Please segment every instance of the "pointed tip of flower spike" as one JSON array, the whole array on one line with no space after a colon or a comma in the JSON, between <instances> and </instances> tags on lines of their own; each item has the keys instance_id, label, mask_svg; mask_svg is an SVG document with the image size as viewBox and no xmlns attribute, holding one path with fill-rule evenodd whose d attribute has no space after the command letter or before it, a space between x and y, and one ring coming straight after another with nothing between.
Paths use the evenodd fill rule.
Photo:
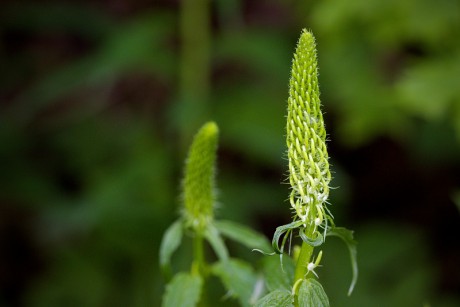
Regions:
<instances>
[{"instance_id":1,"label":"pointed tip of flower spike","mask_svg":"<svg viewBox=\"0 0 460 307\"><path fill-rule=\"evenodd\" d=\"M306 29L303 29L300 36L298 43L298 47L300 47L304 48L309 51L313 51L316 57L316 41L314 36L312 32Z\"/></svg>"},{"instance_id":2,"label":"pointed tip of flower spike","mask_svg":"<svg viewBox=\"0 0 460 307\"><path fill-rule=\"evenodd\" d=\"M302 40L303 39L307 39L311 40L310 39L314 40L314 36L312 32L311 31L306 29L305 27L304 29L302 29L301 35L300 39Z\"/></svg>"},{"instance_id":3,"label":"pointed tip of flower spike","mask_svg":"<svg viewBox=\"0 0 460 307\"><path fill-rule=\"evenodd\" d=\"M183 184L183 199L184 205L183 212L186 224L196 229L205 227L203 226L213 219L213 214L215 199L215 192L214 181L216 154L219 130L217 124L211 121L204 124L195 136L192 144L189 150L186 162Z\"/></svg>"},{"instance_id":4,"label":"pointed tip of flower spike","mask_svg":"<svg viewBox=\"0 0 460 307\"><path fill-rule=\"evenodd\" d=\"M219 134L219 130L217 125L214 121L210 121L203 125L201 129L200 128L200 133L207 137L211 137L212 138Z\"/></svg>"}]
</instances>

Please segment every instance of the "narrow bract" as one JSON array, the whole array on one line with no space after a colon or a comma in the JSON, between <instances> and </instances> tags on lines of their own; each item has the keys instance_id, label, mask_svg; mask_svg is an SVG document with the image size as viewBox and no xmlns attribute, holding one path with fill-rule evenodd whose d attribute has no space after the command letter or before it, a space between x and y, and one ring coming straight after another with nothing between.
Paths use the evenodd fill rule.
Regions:
<instances>
[{"instance_id":1,"label":"narrow bract","mask_svg":"<svg viewBox=\"0 0 460 307\"><path fill-rule=\"evenodd\" d=\"M329 216L328 212L325 207L329 194L329 185L331 177L326 146L326 135L323 118L320 108L320 98L318 80L318 70L315 39L309 31L303 30L296 49L293 59L289 89L287 124L287 139L289 170L289 180L292 188L290 196L290 203L299 219L304 222L304 227L313 227L311 234L317 232L318 226L322 225Z\"/></svg>"}]
</instances>

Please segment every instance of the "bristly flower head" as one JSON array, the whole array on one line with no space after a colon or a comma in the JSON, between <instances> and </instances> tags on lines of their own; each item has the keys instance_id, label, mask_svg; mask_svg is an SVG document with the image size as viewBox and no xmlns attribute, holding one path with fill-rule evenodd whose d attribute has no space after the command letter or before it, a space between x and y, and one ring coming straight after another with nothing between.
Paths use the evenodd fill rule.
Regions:
<instances>
[{"instance_id":1,"label":"bristly flower head","mask_svg":"<svg viewBox=\"0 0 460 307\"><path fill-rule=\"evenodd\" d=\"M183 213L186 225L190 226L195 229L203 229L213 218L213 214L215 199L215 186L214 182L216 154L218 138L218 126L213 122L208 122L201 128L195 136L187 157L183 185L183 200L184 204Z\"/></svg>"},{"instance_id":2,"label":"bristly flower head","mask_svg":"<svg viewBox=\"0 0 460 307\"><path fill-rule=\"evenodd\" d=\"M290 198L290 203L299 219L304 222L304 226L313 227L315 233L318 226L322 225L329 216L325 204L329 195L329 185L331 177L326 146L326 135L323 118L320 108L320 98L318 80L318 70L315 39L311 32L303 30L297 46L292 65L288 103L287 128L287 140L289 167L289 179L292 188Z\"/></svg>"}]
</instances>

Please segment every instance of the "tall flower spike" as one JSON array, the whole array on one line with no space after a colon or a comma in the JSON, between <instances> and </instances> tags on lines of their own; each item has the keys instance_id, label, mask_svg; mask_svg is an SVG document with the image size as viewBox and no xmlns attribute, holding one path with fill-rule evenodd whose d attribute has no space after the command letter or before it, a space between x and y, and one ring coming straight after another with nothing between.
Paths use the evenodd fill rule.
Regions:
<instances>
[{"instance_id":1,"label":"tall flower spike","mask_svg":"<svg viewBox=\"0 0 460 307\"><path fill-rule=\"evenodd\" d=\"M184 179L183 184L183 197L184 205L183 214L186 225L196 229L201 229L213 219L213 212L215 200L215 186L214 182L216 154L218 138L218 126L213 122L208 122L198 131L190 148L186 162Z\"/></svg>"},{"instance_id":2,"label":"tall flower spike","mask_svg":"<svg viewBox=\"0 0 460 307\"><path fill-rule=\"evenodd\" d=\"M293 60L289 88L287 124L287 139L289 170L289 178L291 186L290 204L298 217L304 223L304 227L308 227L316 232L318 228L329 216L324 208L329 194L329 185L331 177L326 146L326 135L323 118L320 108L318 77L318 70L315 39L311 32L303 30L297 45Z\"/></svg>"}]
</instances>

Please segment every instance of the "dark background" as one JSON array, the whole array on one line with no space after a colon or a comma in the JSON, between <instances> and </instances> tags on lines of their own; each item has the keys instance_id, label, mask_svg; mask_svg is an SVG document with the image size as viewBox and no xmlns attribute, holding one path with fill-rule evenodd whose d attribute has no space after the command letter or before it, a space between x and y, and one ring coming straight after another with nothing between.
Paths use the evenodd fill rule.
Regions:
<instances>
[{"instance_id":1,"label":"dark background","mask_svg":"<svg viewBox=\"0 0 460 307\"><path fill-rule=\"evenodd\" d=\"M158 267L158 246L165 228L177 218L183 161L193 133L207 120L215 120L221 129L218 157L219 217L245 223L271 238L275 228L291 220L287 196L284 127L290 65L295 45L302 28L311 29L317 38L322 98L333 176L330 208L338 225L356 230L360 277L352 297L346 297L351 271L345 245L331 238L324 247L323 267L317 271L333 306L460 306L459 225L460 185L460 2L456 0L256 1L228 0L194 1L184 10L180 1L112 0L63 1L1 1L0 12L0 306L159 306L164 286ZM262 256L230 243L231 254L257 264ZM182 249L174 258L177 270L185 267L188 250ZM233 305L231 298L221 305Z\"/></svg>"}]
</instances>

